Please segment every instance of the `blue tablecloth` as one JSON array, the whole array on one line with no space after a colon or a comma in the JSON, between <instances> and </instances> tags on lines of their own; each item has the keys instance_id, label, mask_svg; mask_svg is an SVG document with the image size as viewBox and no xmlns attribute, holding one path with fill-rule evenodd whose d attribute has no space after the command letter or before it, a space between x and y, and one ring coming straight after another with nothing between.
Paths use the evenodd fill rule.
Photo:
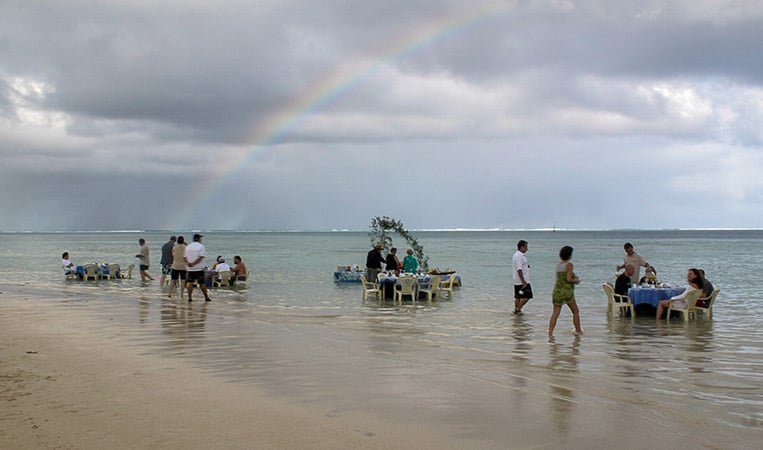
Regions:
<instances>
[{"instance_id":1,"label":"blue tablecloth","mask_svg":"<svg viewBox=\"0 0 763 450\"><path fill-rule=\"evenodd\" d=\"M654 307L657 307L660 300L670 299L672 297L680 294L684 292L686 288L684 287L660 288L649 288L633 287L628 290L628 295L631 299L634 305L644 304L648 304Z\"/></svg>"}]
</instances>

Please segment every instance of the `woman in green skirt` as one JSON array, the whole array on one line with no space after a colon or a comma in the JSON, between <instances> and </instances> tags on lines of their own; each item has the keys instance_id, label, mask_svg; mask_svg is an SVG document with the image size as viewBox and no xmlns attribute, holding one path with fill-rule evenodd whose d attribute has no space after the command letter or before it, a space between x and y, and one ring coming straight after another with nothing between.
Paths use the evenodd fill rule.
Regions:
<instances>
[{"instance_id":1,"label":"woman in green skirt","mask_svg":"<svg viewBox=\"0 0 763 450\"><path fill-rule=\"evenodd\" d=\"M561 311L562 306L566 304L570 309L573 315L573 322L576 334L582 334L582 329L580 324L579 309L576 303L574 293L574 286L580 283L580 279L573 273L573 265L570 261L572 257L573 249L571 246L565 246L561 248L559 253L560 261L557 265L556 272L556 280L552 295L553 307L553 311L549 323L548 335L551 338Z\"/></svg>"}]
</instances>

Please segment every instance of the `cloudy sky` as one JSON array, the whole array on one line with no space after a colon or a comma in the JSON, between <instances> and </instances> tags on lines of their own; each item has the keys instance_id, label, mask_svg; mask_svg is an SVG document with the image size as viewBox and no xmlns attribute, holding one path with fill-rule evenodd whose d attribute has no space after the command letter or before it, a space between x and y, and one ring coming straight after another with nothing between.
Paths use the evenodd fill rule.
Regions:
<instances>
[{"instance_id":1,"label":"cloudy sky","mask_svg":"<svg viewBox=\"0 0 763 450\"><path fill-rule=\"evenodd\" d=\"M408 229L473 228L589 228L763 227L763 39L763 2L755 0L615 1L536 0L526 1L168 0L72 1L0 0L0 231L36 230L195 229L296 230L367 229L373 216L387 215L403 221Z\"/></svg>"}]
</instances>

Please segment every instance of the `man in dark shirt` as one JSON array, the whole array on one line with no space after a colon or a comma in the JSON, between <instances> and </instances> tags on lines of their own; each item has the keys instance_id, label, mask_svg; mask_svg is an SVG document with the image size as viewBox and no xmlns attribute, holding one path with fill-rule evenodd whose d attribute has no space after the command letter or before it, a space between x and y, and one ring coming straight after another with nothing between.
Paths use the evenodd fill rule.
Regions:
<instances>
[{"instance_id":1,"label":"man in dark shirt","mask_svg":"<svg viewBox=\"0 0 763 450\"><path fill-rule=\"evenodd\" d=\"M378 273L381 272L382 264L386 261L382 255L381 251L383 247L381 244L376 244L374 248L368 252L366 264L366 277L369 282L376 282Z\"/></svg>"},{"instance_id":2,"label":"man in dark shirt","mask_svg":"<svg viewBox=\"0 0 763 450\"><path fill-rule=\"evenodd\" d=\"M627 295L629 289L631 285L631 276L635 273L635 268L632 264L627 264L623 273L619 275L616 281L614 289L615 294L622 295Z\"/></svg>"},{"instance_id":3,"label":"man in dark shirt","mask_svg":"<svg viewBox=\"0 0 763 450\"><path fill-rule=\"evenodd\" d=\"M703 293L701 296L702 299L697 301L697 306L703 307L707 307L707 300L711 295L714 289L713 284L709 280L705 278L705 273L703 269L698 269L701 275L703 280Z\"/></svg>"}]
</instances>

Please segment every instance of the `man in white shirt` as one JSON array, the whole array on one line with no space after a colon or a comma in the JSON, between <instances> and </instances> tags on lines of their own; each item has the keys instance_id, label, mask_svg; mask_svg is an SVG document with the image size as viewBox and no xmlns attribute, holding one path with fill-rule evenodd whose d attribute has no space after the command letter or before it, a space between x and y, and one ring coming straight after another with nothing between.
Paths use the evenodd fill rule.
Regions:
<instances>
[{"instance_id":1,"label":"man in white shirt","mask_svg":"<svg viewBox=\"0 0 763 450\"><path fill-rule=\"evenodd\" d=\"M198 284L205 297L205 301L212 301L209 297L204 278L204 268L203 261L206 256L205 246L201 243L203 236L200 234L194 234L192 243L185 248L184 259L187 265L187 281L188 301L192 303L192 294L195 284Z\"/></svg>"},{"instance_id":2,"label":"man in white shirt","mask_svg":"<svg viewBox=\"0 0 763 450\"><path fill-rule=\"evenodd\" d=\"M528 243L524 239L517 242L517 250L514 254L512 260L513 278L515 305L514 314L518 315L522 315L521 310L528 301L533 298L532 288L529 282L529 264L525 254L528 248Z\"/></svg>"},{"instance_id":3,"label":"man in white shirt","mask_svg":"<svg viewBox=\"0 0 763 450\"><path fill-rule=\"evenodd\" d=\"M65 275L76 275L76 266L70 261L68 252L64 252L62 255L62 261L61 265L64 271Z\"/></svg>"},{"instance_id":4,"label":"man in white shirt","mask_svg":"<svg viewBox=\"0 0 763 450\"><path fill-rule=\"evenodd\" d=\"M218 273L228 271L232 270L231 269L230 265L226 263L224 259L221 258L215 268L215 271Z\"/></svg>"}]
</instances>

